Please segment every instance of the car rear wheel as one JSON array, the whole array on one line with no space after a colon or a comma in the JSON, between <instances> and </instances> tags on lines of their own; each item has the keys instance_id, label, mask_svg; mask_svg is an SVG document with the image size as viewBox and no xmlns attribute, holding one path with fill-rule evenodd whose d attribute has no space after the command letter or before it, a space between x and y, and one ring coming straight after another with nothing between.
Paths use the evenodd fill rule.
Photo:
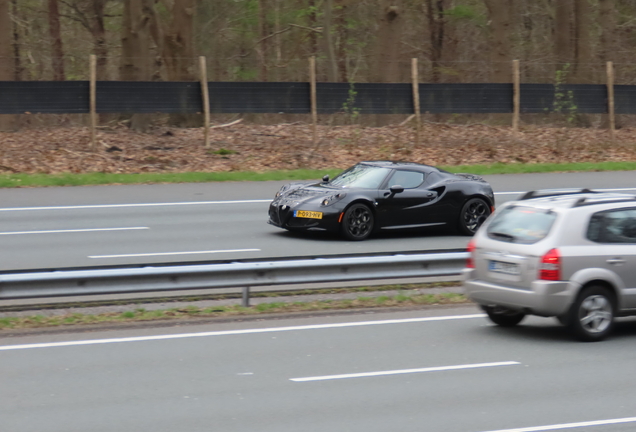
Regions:
<instances>
[{"instance_id":1,"label":"car rear wheel","mask_svg":"<svg viewBox=\"0 0 636 432\"><path fill-rule=\"evenodd\" d=\"M374 225L374 217L373 213L369 207L363 204L354 204L346 210L343 218L341 228L343 236L350 240L358 241L368 238L372 232Z\"/></svg>"},{"instance_id":2,"label":"car rear wheel","mask_svg":"<svg viewBox=\"0 0 636 432\"><path fill-rule=\"evenodd\" d=\"M526 315L525 313L518 311L501 307L493 306L480 306L487 314L490 320L494 323L502 327L513 327L520 323L524 319Z\"/></svg>"},{"instance_id":3,"label":"car rear wheel","mask_svg":"<svg viewBox=\"0 0 636 432\"><path fill-rule=\"evenodd\" d=\"M615 300L611 291L604 287L600 286L590 286L581 291L573 305L570 311L569 321L569 325L574 334L579 340L591 342L603 340L611 331L614 325L615 307Z\"/></svg>"},{"instance_id":4,"label":"car rear wheel","mask_svg":"<svg viewBox=\"0 0 636 432\"><path fill-rule=\"evenodd\" d=\"M472 236L483 223L491 213L491 208L482 198L472 198L465 203L460 213L459 225L459 229L462 234Z\"/></svg>"}]
</instances>

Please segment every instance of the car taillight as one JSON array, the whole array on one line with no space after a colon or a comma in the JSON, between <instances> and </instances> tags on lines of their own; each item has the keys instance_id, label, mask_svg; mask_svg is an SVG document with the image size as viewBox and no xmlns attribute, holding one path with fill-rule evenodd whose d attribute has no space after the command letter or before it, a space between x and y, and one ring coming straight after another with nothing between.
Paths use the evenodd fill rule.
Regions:
<instances>
[{"instance_id":1,"label":"car taillight","mask_svg":"<svg viewBox=\"0 0 636 432\"><path fill-rule=\"evenodd\" d=\"M468 244L467 247L467 251L469 254L469 256L466 261L466 268L475 268L474 258L475 244L474 239L471 239Z\"/></svg>"},{"instance_id":2,"label":"car taillight","mask_svg":"<svg viewBox=\"0 0 636 432\"><path fill-rule=\"evenodd\" d=\"M541 262L539 268L539 279L542 280L557 281L561 280L561 258L558 249L551 249L541 258Z\"/></svg>"}]
</instances>

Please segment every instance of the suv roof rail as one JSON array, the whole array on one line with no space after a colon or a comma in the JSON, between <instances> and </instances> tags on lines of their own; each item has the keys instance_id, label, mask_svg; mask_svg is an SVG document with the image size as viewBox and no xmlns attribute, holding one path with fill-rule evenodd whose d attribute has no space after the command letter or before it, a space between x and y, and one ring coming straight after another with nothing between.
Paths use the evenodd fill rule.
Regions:
<instances>
[{"instance_id":1,"label":"suv roof rail","mask_svg":"<svg viewBox=\"0 0 636 432\"><path fill-rule=\"evenodd\" d=\"M628 196L620 197L612 196L614 197L609 197L605 199L601 199L591 200L590 197L581 197L574 203L573 207L579 207L592 205L599 204L608 204L624 202L631 201L636 201L636 196Z\"/></svg>"},{"instance_id":2,"label":"suv roof rail","mask_svg":"<svg viewBox=\"0 0 636 432\"><path fill-rule=\"evenodd\" d=\"M526 192L519 200L524 200L536 198L541 198L557 196L577 194L584 193L599 193L587 188L578 189L572 188L574 189L553 189L535 190Z\"/></svg>"}]
</instances>

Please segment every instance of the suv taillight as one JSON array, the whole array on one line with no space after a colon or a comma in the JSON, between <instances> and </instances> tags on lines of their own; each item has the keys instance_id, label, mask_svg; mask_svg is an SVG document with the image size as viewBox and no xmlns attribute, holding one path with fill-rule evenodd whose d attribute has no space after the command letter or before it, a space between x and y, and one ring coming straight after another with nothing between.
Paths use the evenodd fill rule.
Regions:
<instances>
[{"instance_id":1,"label":"suv taillight","mask_svg":"<svg viewBox=\"0 0 636 432\"><path fill-rule=\"evenodd\" d=\"M539 279L542 280L557 281L561 280L561 257L558 249L550 249L541 259L539 270Z\"/></svg>"},{"instance_id":2,"label":"suv taillight","mask_svg":"<svg viewBox=\"0 0 636 432\"><path fill-rule=\"evenodd\" d=\"M471 239L468 244L467 247L467 251L469 254L469 256L466 261L466 268L475 268L474 260L474 256L475 244L474 239Z\"/></svg>"}]
</instances>

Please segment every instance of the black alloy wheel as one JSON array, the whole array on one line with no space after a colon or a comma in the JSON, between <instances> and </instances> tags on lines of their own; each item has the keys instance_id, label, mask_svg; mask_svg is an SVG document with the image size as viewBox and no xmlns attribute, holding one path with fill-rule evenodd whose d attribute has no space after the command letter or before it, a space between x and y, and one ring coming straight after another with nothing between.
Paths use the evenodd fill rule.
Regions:
<instances>
[{"instance_id":1,"label":"black alloy wheel","mask_svg":"<svg viewBox=\"0 0 636 432\"><path fill-rule=\"evenodd\" d=\"M496 324L502 327L513 327L520 323L524 318L526 314L522 312L514 310L496 306L482 306L481 307L488 316L491 321Z\"/></svg>"},{"instance_id":2,"label":"black alloy wheel","mask_svg":"<svg viewBox=\"0 0 636 432\"><path fill-rule=\"evenodd\" d=\"M356 241L363 240L369 237L372 232L374 224L374 217L373 213L369 207L363 204L354 204L347 209L342 220L342 233L347 239Z\"/></svg>"},{"instance_id":3,"label":"black alloy wheel","mask_svg":"<svg viewBox=\"0 0 636 432\"><path fill-rule=\"evenodd\" d=\"M459 229L462 234L472 236L483 223L491 213L491 208L483 199L477 198L472 198L465 203L461 210L459 224Z\"/></svg>"},{"instance_id":4,"label":"black alloy wheel","mask_svg":"<svg viewBox=\"0 0 636 432\"><path fill-rule=\"evenodd\" d=\"M589 286L581 291L571 308L568 323L576 338L582 341L591 342L603 340L611 331L614 325L615 309L616 302L613 293L608 289L602 286Z\"/></svg>"}]
</instances>

